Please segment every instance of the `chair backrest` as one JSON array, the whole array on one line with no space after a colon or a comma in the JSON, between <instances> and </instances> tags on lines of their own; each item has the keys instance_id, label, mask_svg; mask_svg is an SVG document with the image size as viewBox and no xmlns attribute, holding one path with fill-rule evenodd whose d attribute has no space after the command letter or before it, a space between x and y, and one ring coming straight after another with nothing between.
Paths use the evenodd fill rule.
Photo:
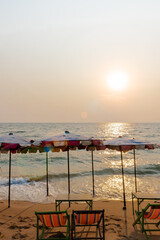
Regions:
<instances>
[{"instance_id":1,"label":"chair backrest","mask_svg":"<svg viewBox=\"0 0 160 240\"><path fill-rule=\"evenodd\" d=\"M97 223L100 218L100 213L77 213L75 217L76 217L76 222L83 225L88 224L92 224L90 225Z\"/></svg>"},{"instance_id":2,"label":"chair backrest","mask_svg":"<svg viewBox=\"0 0 160 240\"><path fill-rule=\"evenodd\" d=\"M150 210L147 214L147 211L144 215L144 218L151 219L160 219L160 205L154 205L152 206L151 204Z\"/></svg>"},{"instance_id":3,"label":"chair backrest","mask_svg":"<svg viewBox=\"0 0 160 240\"><path fill-rule=\"evenodd\" d=\"M47 227L58 227L66 225L67 219L68 219L67 214L66 212L37 212L36 214L40 220L43 225Z\"/></svg>"},{"instance_id":4,"label":"chair backrest","mask_svg":"<svg viewBox=\"0 0 160 240\"><path fill-rule=\"evenodd\" d=\"M88 225L97 224L104 216L104 210L91 210L87 211L73 211L72 215L75 220L77 224L84 225Z\"/></svg>"},{"instance_id":5,"label":"chair backrest","mask_svg":"<svg viewBox=\"0 0 160 240\"><path fill-rule=\"evenodd\" d=\"M101 240L105 240L105 234L104 215L104 209L102 210L80 210L74 211L73 209L72 216L71 235L71 239L74 240L78 240L76 239L82 240L87 239L92 240L90 239Z\"/></svg>"}]
</instances>

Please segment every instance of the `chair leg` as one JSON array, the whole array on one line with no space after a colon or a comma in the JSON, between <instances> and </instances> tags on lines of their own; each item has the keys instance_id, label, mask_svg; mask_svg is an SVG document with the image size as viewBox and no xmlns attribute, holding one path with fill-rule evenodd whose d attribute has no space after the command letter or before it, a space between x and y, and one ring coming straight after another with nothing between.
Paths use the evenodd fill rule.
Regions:
<instances>
[{"instance_id":1,"label":"chair leg","mask_svg":"<svg viewBox=\"0 0 160 240\"><path fill-rule=\"evenodd\" d=\"M74 222L74 216L72 214L71 223L72 221L71 230L71 240L73 240L73 234L75 233L73 233L75 229Z\"/></svg>"},{"instance_id":2,"label":"chair leg","mask_svg":"<svg viewBox=\"0 0 160 240\"><path fill-rule=\"evenodd\" d=\"M134 226L138 223L143 215L143 214L142 212L139 216L137 212L136 211L137 219L134 221L133 226Z\"/></svg>"},{"instance_id":3,"label":"chair leg","mask_svg":"<svg viewBox=\"0 0 160 240\"><path fill-rule=\"evenodd\" d=\"M145 230L145 235L147 239L148 240L150 240L146 231Z\"/></svg>"},{"instance_id":4,"label":"chair leg","mask_svg":"<svg viewBox=\"0 0 160 240\"><path fill-rule=\"evenodd\" d=\"M160 223L160 220L157 224L156 222L156 227L158 227Z\"/></svg>"},{"instance_id":5,"label":"chair leg","mask_svg":"<svg viewBox=\"0 0 160 240\"><path fill-rule=\"evenodd\" d=\"M98 235L97 233L99 229L98 230L98 226L96 226L96 240Z\"/></svg>"},{"instance_id":6,"label":"chair leg","mask_svg":"<svg viewBox=\"0 0 160 240\"><path fill-rule=\"evenodd\" d=\"M67 230L67 234L68 240L70 240L70 219L68 217L68 223Z\"/></svg>"},{"instance_id":7,"label":"chair leg","mask_svg":"<svg viewBox=\"0 0 160 240\"><path fill-rule=\"evenodd\" d=\"M37 240L39 240L39 221L37 216Z\"/></svg>"},{"instance_id":8,"label":"chair leg","mask_svg":"<svg viewBox=\"0 0 160 240\"><path fill-rule=\"evenodd\" d=\"M105 240L105 228L104 217L104 213L103 215L103 239Z\"/></svg>"},{"instance_id":9,"label":"chair leg","mask_svg":"<svg viewBox=\"0 0 160 240\"><path fill-rule=\"evenodd\" d=\"M43 228L39 238L37 238L39 239L37 240L42 239L45 229L45 226L43 226Z\"/></svg>"}]
</instances>

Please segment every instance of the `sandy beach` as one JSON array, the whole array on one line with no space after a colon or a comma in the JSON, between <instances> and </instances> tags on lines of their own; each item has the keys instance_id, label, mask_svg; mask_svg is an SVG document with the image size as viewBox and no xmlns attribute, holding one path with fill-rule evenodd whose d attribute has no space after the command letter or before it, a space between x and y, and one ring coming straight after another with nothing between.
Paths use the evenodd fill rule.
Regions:
<instances>
[{"instance_id":1,"label":"sandy beach","mask_svg":"<svg viewBox=\"0 0 160 240\"><path fill-rule=\"evenodd\" d=\"M17 239L34 240L36 239L36 220L35 211L50 211L55 210L54 204L43 204L27 202L17 201L11 201L11 207L7 209L7 201L0 201L0 239L7 240ZM93 201L93 209L105 209L105 235L107 240L127 240L125 239L134 240L141 240L146 239L144 234L142 234L139 225L133 228L132 224L134 220L132 212L132 205L131 201L127 201L127 208L124 212L123 207L123 202L118 200L112 201L102 200L100 201ZM61 210L67 209L69 214L71 214L72 210L83 209L88 209L87 205L82 203L72 203L70 208L68 208L68 203L63 203L65 204L61 204ZM160 235L156 235L151 235L150 240L160 240Z\"/></svg>"}]
</instances>

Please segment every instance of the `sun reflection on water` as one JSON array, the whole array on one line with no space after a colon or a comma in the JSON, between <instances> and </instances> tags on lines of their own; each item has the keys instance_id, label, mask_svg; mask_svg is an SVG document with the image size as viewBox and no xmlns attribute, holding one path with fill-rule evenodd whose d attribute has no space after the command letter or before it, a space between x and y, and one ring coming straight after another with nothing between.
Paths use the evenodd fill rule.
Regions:
<instances>
[{"instance_id":1,"label":"sun reflection on water","mask_svg":"<svg viewBox=\"0 0 160 240\"><path fill-rule=\"evenodd\" d=\"M130 135L131 129L131 124L129 123L103 123L105 124L101 125L101 135L104 135L106 140L107 140L119 137L120 136L128 137ZM108 169L119 169L121 172L121 155L119 151L108 149L106 148L105 150L97 152L97 158L99 157L101 160L101 164L98 166L104 168L104 166ZM123 154L123 160L124 168L132 169L134 164L133 157L133 153L131 150L130 152L124 153Z\"/></svg>"},{"instance_id":2,"label":"sun reflection on water","mask_svg":"<svg viewBox=\"0 0 160 240\"><path fill-rule=\"evenodd\" d=\"M129 134L128 131L128 127L131 125L128 123L106 123L105 126L105 134L107 139L108 137L111 138L122 136L128 135Z\"/></svg>"}]
</instances>

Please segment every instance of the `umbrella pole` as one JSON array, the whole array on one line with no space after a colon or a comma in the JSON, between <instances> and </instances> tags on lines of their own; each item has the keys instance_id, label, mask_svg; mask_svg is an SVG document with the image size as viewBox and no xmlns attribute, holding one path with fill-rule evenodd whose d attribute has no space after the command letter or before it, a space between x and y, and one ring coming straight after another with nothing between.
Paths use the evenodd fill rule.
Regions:
<instances>
[{"instance_id":1,"label":"umbrella pole","mask_svg":"<svg viewBox=\"0 0 160 240\"><path fill-rule=\"evenodd\" d=\"M136 162L135 153L135 149L133 149L134 157L134 168L135 182L135 192L137 192L137 184L136 171Z\"/></svg>"},{"instance_id":2,"label":"umbrella pole","mask_svg":"<svg viewBox=\"0 0 160 240\"><path fill-rule=\"evenodd\" d=\"M10 208L10 193L11 179L11 149L9 152L9 181L8 185L9 183L8 197L8 208Z\"/></svg>"},{"instance_id":3,"label":"umbrella pole","mask_svg":"<svg viewBox=\"0 0 160 240\"><path fill-rule=\"evenodd\" d=\"M68 167L68 199L70 199L70 171L69 158L69 149L68 147L67 153ZM70 200L69 202L69 208L70 206Z\"/></svg>"},{"instance_id":4,"label":"umbrella pole","mask_svg":"<svg viewBox=\"0 0 160 240\"><path fill-rule=\"evenodd\" d=\"M122 171L122 175L123 189L123 195L124 205L123 210L127 209L126 208L126 204L125 193L125 188L124 175L123 162L123 157L121 148L120 147L121 155L121 163Z\"/></svg>"},{"instance_id":5,"label":"umbrella pole","mask_svg":"<svg viewBox=\"0 0 160 240\"><path fill-rule=\"evenodd\" d=\"M93 191L93 198L95 194L94 189L94 169L93 156L93 151L91 151L92 159L92 177Z\"/></svg>"},{"instance_id":6,"label":"umbrella pole","mask_svg":"<svg viewBox=\"0 0 160 240\"><path fill-rule=\"evenodd\" d=\"M49 192L48 181L48 152L46 152L46 178L47 192L47 196L49 196Z\"/></svg>"},{"instance_id":7,"label":"umbrella pole","mask_svg":"<svg viewBox=\"0 0 160 240\"><path fill-rule=\"evenodd\" d=\"M70 194L70 170L69 157L69 150L68 148L67 153L68 167L68 194Z\"/></svg>"}]
</instances>

